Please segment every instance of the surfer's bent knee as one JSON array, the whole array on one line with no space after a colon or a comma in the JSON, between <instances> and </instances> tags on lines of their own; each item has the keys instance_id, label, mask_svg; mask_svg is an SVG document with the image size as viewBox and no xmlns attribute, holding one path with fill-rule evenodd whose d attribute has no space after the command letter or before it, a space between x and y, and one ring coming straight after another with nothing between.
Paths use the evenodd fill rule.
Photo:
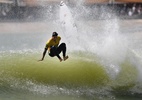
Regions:
<instances>
[{"instance_id":1,"label":"surfer's bent knee","mask_svg":"<svg viewBox=\"0 0 142 100\"><path fill-rule=\"evenodd\" d=\"M66 47L66 44L65 43L61 43L62 46Z\"/></svg>"}]
</instances>

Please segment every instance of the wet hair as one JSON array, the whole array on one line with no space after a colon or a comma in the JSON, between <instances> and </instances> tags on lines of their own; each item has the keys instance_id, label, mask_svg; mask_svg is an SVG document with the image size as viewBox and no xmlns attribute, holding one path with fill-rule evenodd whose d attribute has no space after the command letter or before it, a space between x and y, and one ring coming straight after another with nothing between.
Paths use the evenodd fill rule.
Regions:
<instances>
[{"instance_id":1,"label":"wet hair","mask_svg":"<svg viewBox=\"0 0 142 100\"><path fill-rule=\"evenodd\" d=\"M54 36L58 36L58 33L57 32L53 32L52 34L52 38Z\"/></svg>"}]
</instances>

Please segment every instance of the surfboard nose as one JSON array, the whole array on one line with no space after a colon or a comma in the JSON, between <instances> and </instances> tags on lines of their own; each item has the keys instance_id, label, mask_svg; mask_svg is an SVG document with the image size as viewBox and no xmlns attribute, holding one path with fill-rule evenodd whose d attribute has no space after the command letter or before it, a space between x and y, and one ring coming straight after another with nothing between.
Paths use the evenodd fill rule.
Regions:
<instances>
[{"instance_id":1,"label":"surfboard nose","mask_svg":"<svg viewBox=\"0 0 142 100\"><path fill-rule=\"evenodd\" d=\"M61 1L60 4L60 6L63 6L64 5L64 1Z\"/></svg>"}]
</instances>

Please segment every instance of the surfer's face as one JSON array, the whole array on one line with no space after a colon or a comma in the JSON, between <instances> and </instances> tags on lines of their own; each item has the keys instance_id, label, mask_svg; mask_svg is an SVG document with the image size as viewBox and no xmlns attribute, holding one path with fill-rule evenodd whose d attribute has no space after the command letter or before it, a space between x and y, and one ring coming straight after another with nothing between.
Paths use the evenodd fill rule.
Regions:
<instances>
[{"instance_id":1,"label":"surfer's face","mask_svg":"<svg viewBox=\"0 0 142 100\"><path fill-rule=\"evenodd\" d=\"M55 40L56 40L57 36L55 36L51 37Z\"/></svg>"}]
</instances>

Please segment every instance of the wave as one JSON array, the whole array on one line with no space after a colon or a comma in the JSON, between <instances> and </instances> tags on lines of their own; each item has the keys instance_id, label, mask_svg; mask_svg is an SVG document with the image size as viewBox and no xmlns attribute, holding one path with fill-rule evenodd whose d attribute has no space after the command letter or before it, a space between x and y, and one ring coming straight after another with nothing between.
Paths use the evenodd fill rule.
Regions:
<instances>
[{"instance_id":1,"label":"wave","mask_svg":"<svg viewBox=\"0 0 142 100\"><path fill-rule=\"evenodd\" d=\"M67 86L72 87L77 86L82 87L86 86L88 87L109 86L115 88L124 89L125 86L127 90L128 89L134 87L137 83L136 84L137 80L138 73L137 75L137 70L134 65L129 62L130 61L125 61L120 65L121 69L121 70L115 79L112 79L107 71L107 68L102 65L98 60L96 57L92 56L84 55L84 53L78 53L74 54L79 56L78 57L73 55L72 53L68 61L63 62L59 62L57 58L52 58L46 57L44 61L43 62L39 62L37 61L40 55L37 53L29 53L25 54L17 53L2 53L0 57L0 75L1 85L5 84L6 81L6 83L13 82L10 80L14 79L23 80L29 80L38 83L46 84L51 85Z\"/></svg>"}]
</instances>

